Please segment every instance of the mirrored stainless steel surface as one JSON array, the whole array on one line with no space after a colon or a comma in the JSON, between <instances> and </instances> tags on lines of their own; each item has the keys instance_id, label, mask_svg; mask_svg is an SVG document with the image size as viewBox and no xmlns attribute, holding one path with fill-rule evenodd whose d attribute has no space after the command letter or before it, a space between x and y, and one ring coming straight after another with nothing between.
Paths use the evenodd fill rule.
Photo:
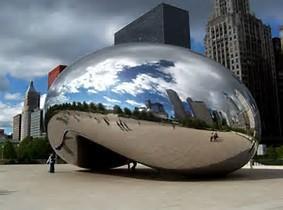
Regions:
<instances>
[{"instance_id":1,"label":"mirrored stainless steel surface","mask_svg":"<svg viewBox=\"0 0 283 210\"><path fill-rule=\"evenodd\" d=\"M45 116L49 140L58 155L68 162L82 167L95 169L110 168L123 165L132 160L139 162L154 168L186 173L227 173L238 169L248 162L255 153L261 135L259 114L255 101L248 90L229 70L209 59L184 48L160 44L134 43L107 48L86 56L67 68L57 79L49 90L45 106Z\"/></svg>"}]
</instances>

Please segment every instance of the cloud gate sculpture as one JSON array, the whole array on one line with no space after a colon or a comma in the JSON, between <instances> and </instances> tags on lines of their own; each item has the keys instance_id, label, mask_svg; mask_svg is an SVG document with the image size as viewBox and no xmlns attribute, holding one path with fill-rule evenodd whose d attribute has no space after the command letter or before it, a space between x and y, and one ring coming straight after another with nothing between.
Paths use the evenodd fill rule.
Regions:
<instances>
[{"instance_id":1,"label":"cloud gate sculpture","mask_svg":"<svg viewBox=\"0 0 283 210\"><path fill-rule=\"evenodd\" d=\"M167 45L143 43L133 43L107 48L86 56L67 68L57 79L51 87L46 98L45 109L45 119L49 140L53 148L59 156L67 162L84 168L97 169L109 169L127 164L130 160L134 160L150 167L162 170L192 174L209 174L228 173L240 168L248 162L256 152L261 133L259 113L255 101L246 87L224 67L209 59L184 48Z\"/></svg>"}]
</instances>

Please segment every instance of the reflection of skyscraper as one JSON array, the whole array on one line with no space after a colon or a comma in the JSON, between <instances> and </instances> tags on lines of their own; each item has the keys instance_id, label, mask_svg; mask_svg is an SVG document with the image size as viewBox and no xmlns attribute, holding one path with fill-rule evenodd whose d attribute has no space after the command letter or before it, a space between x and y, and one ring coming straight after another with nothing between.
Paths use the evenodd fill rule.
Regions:
<instances>
[{"instance_id":1,"label":"reflection of skyscraper","mask_svg":"<svg viewBox=\"0 0 283 210\"><path fill-rule=\"evenodd\" d=\"M175 91L171 89L167 89L166 91L170 100L171 104L172 103L175 115L175 118L178 119L183 119L189 116L188 113L186 113L181 100L178 95Z\"/></svg>"},{"instance_id":2,"label":"reflection of skyscraper","mask_svg":"<svg viewBox=\"0 0 283 210\"><path fill-rule=\"evenodd\" d=\"M147 110L151 112L154 116L162 119L166 119L168 118L168 114L165 112L164 107L161 103L153 103L149 100L145 102L147 103L146 104Z\"/></svg>"},{"instance_id":3,"label":"reflection of skyscraper","mask_svg":"<svg viewBox=\"0 0 283 210\"><path fill-rule=\"evenodd\" d=\"M246 121L247 126L250 128L255 128L255 126L259 126L260 125L255 125L255 116L259 113L254 113L254 109L248 104L250 104L245 98L239 91L235 90L235 97L240 101L243 108L242 114L246 116L247 120Z\"/></svg>"},{"instance_id":4,"label":"reflection of skyscraper","mask_svg":"<svg viewBox=\"0 0 283 210\"><path fill-rule=\"evenodd\" d=\"M190 48L190 36L189 19L189 15L188 11L181 9L175 7L167 4L162 3L155 8L148 12L119 31L115 35L115 44L127 43L132 42L148 42L161 43L175 45L187 48Z\"/></svg>"},{"instance_id":5,"label":"reflection of skyscraper","mask_svg":"<svg viewBox=\"0 0 283 210\"><path fill-rule=\"evenodd\" d=\"M23 109L21 127L21 139L22 141L25 137L30 136L31 114L31 111L32 113L35 109L39 109L40 105L40 95L35 89L33 85L33 81L31 81L25 95L24 105Z\"/></svg>"},{"instance_id":6,"label":"reflection of skyscraper","mask_svg":"<svg viewBox=\"0 0 283 210\"><path fill-rule=\"evenodd\" d=\"M194 101L190 98L187 98L187 101L191 108L193 113L194 117L205 122L209 125L212 125L213 123L210 113L207 106L206 106L205 102L201 101Z\"/></svg>"},{"instance_id":7,"label":"reflection of skyscraper","mask_svg":"<svg viewBox=\"0 0 283 210\"><path fill-rule=\"evenodd\" d=\"M238 103L238 102L235 97L235 95L232 96L226 93L223 93L225 98L225 102L227 110L226 111L228 119L229 117L230 126L234 128L239 128L246 129L248 125L247 126L248 120L243 106L242 108L242 104Z\"/></svg>"}]
</instances>

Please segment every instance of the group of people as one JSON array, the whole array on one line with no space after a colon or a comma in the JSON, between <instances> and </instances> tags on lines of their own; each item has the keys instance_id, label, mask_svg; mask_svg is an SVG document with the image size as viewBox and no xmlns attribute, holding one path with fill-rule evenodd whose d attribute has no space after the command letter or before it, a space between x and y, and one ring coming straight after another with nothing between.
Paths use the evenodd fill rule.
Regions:
<instances>
[{"instance_id":1,"label":"group of people","mask_svg":"<svg viewBox=\"0 0 283 210\"><path fill-rule=\"evenodd\" d=\"M215 131L214 131L211 133L210 142L214 142L217 141L217 140L219 137L217 132Z\"/></svg>"},{"instance_id":2,"label":"group of people","mask_svg":"<svg viewBox=\"0 0 283 210\"><path fill-rule=\"evenodd\" d=\"M56 155L55 153L51 153L46 163L49 164L49 173L55 173L55 165L56 161L57 157L56 159ZM135 172L136 166L137 166L137 162L133 160L128 159L127 166L128 164L128 171Z\"/></svg>"},{"instance_id":3,"label":"group of people","mask_svg":"<svg viewBox=\"0 0 283 210\"><path fill-rule=\"evenodd\" d=\"M120 119L117 121L116 122L117 126L123 131L131 131L131 130L125 122L124 122Z\"/></svg>"}]
</instances>

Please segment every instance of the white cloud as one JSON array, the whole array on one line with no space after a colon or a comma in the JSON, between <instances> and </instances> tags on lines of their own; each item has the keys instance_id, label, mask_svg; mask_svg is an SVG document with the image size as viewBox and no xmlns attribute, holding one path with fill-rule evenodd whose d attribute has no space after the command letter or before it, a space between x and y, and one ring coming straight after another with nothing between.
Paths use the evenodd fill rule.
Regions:
<instances>
[{"instance_id":1,"label":"white cloud","mask_svg":"<svg viewBox=\"0 0 283 210\"><path fill-rule=\"evenodd\" d=\"M44 109L42 108L44 107L47 94L43 94L42 96L41 94L40 101L40 109Z\"/></svg>"},{"instance_id":2,"label":"white cloud","mask_svg":"<svg viewBox=\"0 0 283 210\"><path fill-rule=\"evenodd\" d=\"M15 105L5 104L1 102L0 103L0 111L1 109L0 116L0 127L12 127L12 125L13 117L18 114L21 113L23 105L23 103L20 103Z\"/></svg>"},{"instance_id":3,"label":"white cloud","mask_svg":"<svg viewBox=\"0 0 283 210\"><path fill-rule=\"evenodd\" d=\"M133 100L126 100L127 103L133 106L140 107L145 107L145 105L141 103L139 103Z\"/></svg>"},{"instance_id":4,"label":"white cloud","mask_svg":"<svg viewBox=\"0 0 283 210\"><path fill-rule=\"evenodd\" d=\"M4 99L7 100L11 101L16 100L21 100L22 98L21 94L19 93L5 93L4 95Z\"/></svg>"},{"instance_id":5,"label":"white cloud","mask_svg":"<svg viewBox=\"0 0 283 210\"><path fill-rule=\"evenodd\" d=\"M103 98L109 102L112 103L119 103L120 105L121 101L114 99L104 96Z\"/></svg>"}]
</instances>

